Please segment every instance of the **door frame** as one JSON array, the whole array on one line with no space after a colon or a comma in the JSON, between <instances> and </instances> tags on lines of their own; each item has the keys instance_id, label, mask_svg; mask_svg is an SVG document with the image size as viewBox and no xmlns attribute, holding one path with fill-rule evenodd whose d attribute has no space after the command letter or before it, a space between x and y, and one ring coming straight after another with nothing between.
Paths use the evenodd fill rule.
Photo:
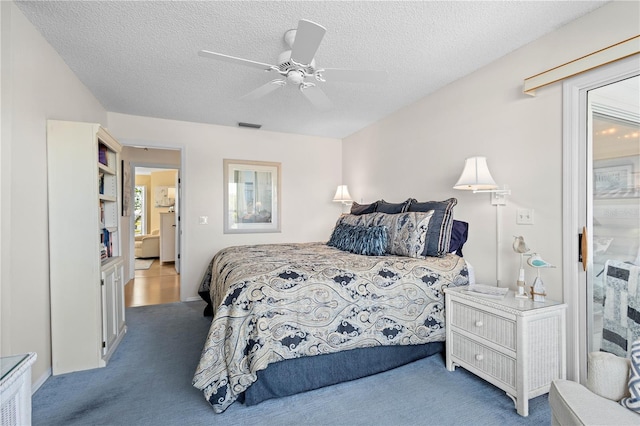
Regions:
<instances>
[{"instance_id":1,"label":"door frame","mask_svg":"<svg viewBox=\"0 0 640 426\"><path fill-rule=\"evenodd\" d=\"M179 183L181 181L182 171L182 150L179 150L181 158L181 162L180 166L169 164L140 161L130 162L132 181L132 187L128 190L133 190L135 187L135 168L152 168L173 170L177 170L176 179ZM182 236L181 224L178 216L176 216L176 272L179 272L180 267L179 262L181 258L181 254L178 247L181 247L180 240ZM135 241L134 228L134 215L131 215L129 220L130 222L130 262L132 266L131 269L133 269L135 258L135 250L134 245ZM182 193L177 193L181 188L176 187L177 196L176 197L176 212L181 211ZM176 149L160 148L152 148L156 150L161 150L163 149L176 151ZM151 197L152 193L148 195Z\"/></svg>"},{"instance_id":2,"label":"door frame","mask_svg":"<svg viewBox=\"0 0 640 426\"><path fill-rule=\"evenodd\" d=\"M586 384L587 372L586 366L588 348L587 333L587 275L582 269L579 259L578 235L582 232L582 227L587 225L587 232L592 235L591 225L588 220L592 215L591 206L584 207L588 180L592 173L587 166L590 155L587 149L588 125L590 121L587 95L590 90L638 75L640 71L640 55L635 55L597 68L564 81L563 86L563 231L562 239L563 250L563 300L568 305L567 314L567 378ZM588 271L592 266L592 241L588 238Z\"/></svg>"}]
</instances>

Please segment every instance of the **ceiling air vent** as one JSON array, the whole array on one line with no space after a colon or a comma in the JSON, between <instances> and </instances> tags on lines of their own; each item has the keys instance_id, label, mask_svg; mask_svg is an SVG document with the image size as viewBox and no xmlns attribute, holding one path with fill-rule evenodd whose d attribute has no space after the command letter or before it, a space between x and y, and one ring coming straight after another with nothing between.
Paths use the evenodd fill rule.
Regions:
<instances>
[{"instance_id":1,"label":"ceiling air vent","mask_svg":"<svg viewBox=\"0 0 640 426\"><path fill-rule=\"evenodd\" d=\"M243 122L238 122L238 126L241 127L251 128L255 129L259 129L263 126L260 124L249 123Z\"/></svg>"}]
</instances>

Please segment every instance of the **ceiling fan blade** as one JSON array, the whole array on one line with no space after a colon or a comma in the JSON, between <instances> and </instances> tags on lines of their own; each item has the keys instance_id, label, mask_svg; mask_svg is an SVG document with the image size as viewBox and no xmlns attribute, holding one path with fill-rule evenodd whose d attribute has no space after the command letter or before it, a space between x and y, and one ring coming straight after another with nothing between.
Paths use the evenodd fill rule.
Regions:
<instances>
[{"instance_id":1,"label":"ceiling fan blade","mask_svg":"<svg viewBox=\"0 0 640 426\"><path fill-rule=\"evenodd\" d=\"M324 111L331 109L333 105L332 103L323 91L316 85L312 85L305 88L301 87L301 91L310 102L318 109Z\"/></svg>"},{"instance_id":2,"label":"ceiling fan blade","mask_svg":"<svg viewBox=\"0 0 640 426\"><path fill-rule=\"evenodd\" d=\"M286 81L281 79L277 79L269 82L246 94L239 99L246 100L255 100L262 97L283 86L286 85Z\"/></svg>"},{"instance_id":3,"label":"ceiling fan blade","mask_svg":"<svg viewBox=\"0 0 640 426\"><path fill-rule=\"evenodd\" d=\"M313 59L326 31L326 29L318 24L307 20L300 20L299 22L291 52L291 59L299 64L306 65L310 64Z\"/></svg>"},{"instance_id":4,"label":"ceiling fan blade","mask_svg":"<svg viewBox=\"0 0 640 426\"><path fill-rule=\"evenodd\" d=\"M271 70L275 66L268 64L245 59L222 54L205 50L198 51L199 56L223 61L252 67L264 70Z\"/></svg>"},{"instance_id":5,"label":"ceiling fan blade","mask_svg":"<svg viewBox=\"0 0 640 426\"><path fill-rule=\"evenodd\" d=\"M359 83L380 83L385 82L388 78L388 74L386 71L368 70L357 70L343 69L327 68L318 71L324 81L341 81Z\"/></svg>"}]
</instances>

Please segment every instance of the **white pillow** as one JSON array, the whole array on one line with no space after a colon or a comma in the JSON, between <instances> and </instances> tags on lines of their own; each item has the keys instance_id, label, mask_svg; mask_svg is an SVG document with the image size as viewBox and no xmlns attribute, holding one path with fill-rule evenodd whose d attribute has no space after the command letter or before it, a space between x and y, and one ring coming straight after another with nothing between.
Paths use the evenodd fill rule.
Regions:
<instances>
[{"instance_id":1,"label":"white pillow","mask_svg":"<svg viewBox=\"0 0 640 426\"><path fill-rule=\"evenodd\" d=\"M598 395L613 401L619 401L624 397L629 396L628 385L628 376L630 361L625 358L617 356L611 353L603 352L592 352L588 354L588 371L587 388Z\"/></svg>"}]
</instances>

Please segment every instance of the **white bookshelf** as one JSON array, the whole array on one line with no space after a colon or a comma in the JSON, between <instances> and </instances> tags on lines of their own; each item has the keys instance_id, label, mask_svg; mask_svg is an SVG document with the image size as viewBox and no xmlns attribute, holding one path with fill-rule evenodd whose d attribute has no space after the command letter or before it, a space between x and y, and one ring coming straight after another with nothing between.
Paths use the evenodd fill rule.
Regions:
<instances>
[{"instance_id":1,"label":"white bookshelf","mask_svg":"<svg viewBox=\"0 0 640 426\"><path fill-rule=\"evenodd\" d=\"M51 301L52 355L53 375L105 366L126 331L124 312L124 272L120 241L120 222L121 200L120 188L121 172L120 158L121 144L98 124L48 120L47 128L50 277Z\"/></svg>"}]
</instances>

